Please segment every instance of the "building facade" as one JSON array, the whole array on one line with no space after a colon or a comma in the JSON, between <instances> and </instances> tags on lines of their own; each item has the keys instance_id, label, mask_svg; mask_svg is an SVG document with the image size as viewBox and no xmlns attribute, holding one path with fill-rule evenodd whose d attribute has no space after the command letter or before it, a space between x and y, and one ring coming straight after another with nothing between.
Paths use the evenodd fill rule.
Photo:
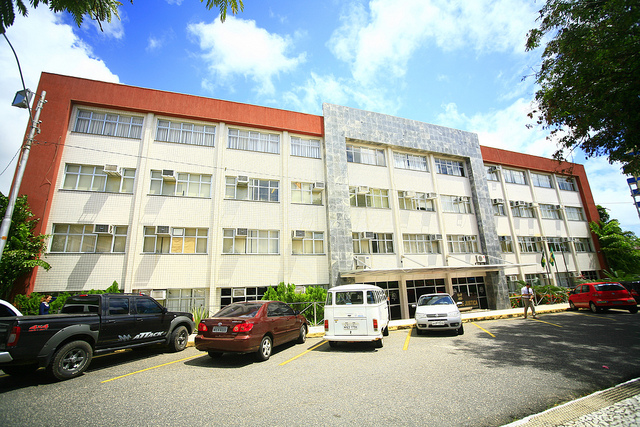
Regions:
<instances>
[{"instance_id":1,"label":"building facade","mask_svg":"<svg viewBox=\"0 0 640 427\"><path fill-rule=\"evenodd\" d=\"M268 287L282 282L305 286L332 286L344 283L374 283L387 290L393 319L413 316L412 304L425 292L450 292L467 306L492 309L509 307L509 292L520 288L516 280L570 286L576 276L596 278L603 265L587 222L598 218L583 166L480 146L477 134L326 103L320 116L44 73L37 92L46 91L47 102L41 114L42 131L32 149L21 189L40 221L40 232L50 235L47 259L52 269L35 271L29 279L28 290L51 293L107 288L115 280L125 290L151 294L173 310L201 306L214 310L233 301L260 298Z\"/></svg>"}]
</instances>

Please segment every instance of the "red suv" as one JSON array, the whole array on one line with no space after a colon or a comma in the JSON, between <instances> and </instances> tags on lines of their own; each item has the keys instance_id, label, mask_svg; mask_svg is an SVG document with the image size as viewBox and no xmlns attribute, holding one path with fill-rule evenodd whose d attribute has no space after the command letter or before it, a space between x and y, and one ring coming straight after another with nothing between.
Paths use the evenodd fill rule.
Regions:
<instances>
[{"instance_id":1,"label":"red suv","mask_svg":"<svg viewBox=\"0 0 640 427\"><path fill-rule=\"evenodd\" d=\"M569 299L570 309L575 310L581 308L589 308L594 313L611 308L617 308L629 310L632 313L637 313L638 309L636 301L626 288L619 283L615 282L595 282L591 283L586 283L579 285L570 292Z\"/></svg>"}]
</instances>

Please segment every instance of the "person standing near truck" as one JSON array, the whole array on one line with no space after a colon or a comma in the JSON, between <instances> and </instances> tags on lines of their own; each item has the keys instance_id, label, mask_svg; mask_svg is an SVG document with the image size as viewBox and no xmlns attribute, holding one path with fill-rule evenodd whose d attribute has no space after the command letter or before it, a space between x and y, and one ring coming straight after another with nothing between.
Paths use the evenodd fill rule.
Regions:
<instances>
[{"instance_id":1,"label":"person standing near truck","mask_svg":"<svg viewBox=\"0 0 640 427\"><path fill-rule=\"evenodd\" d=\"M51 296L52 295L44 295L46 296L42 297L41 302L39 308L39 314L41 315L45 315L49 314L50 307L50 303L54 300L56 299Z\"/></svg>"}]
</instances>

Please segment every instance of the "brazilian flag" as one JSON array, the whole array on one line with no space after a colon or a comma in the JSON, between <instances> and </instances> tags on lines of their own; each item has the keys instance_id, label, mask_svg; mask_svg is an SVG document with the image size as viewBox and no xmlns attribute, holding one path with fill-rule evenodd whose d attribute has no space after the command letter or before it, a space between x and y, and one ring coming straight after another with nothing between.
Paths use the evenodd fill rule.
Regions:
<instances>
[{"instance_id":1,"label":"brazilian flag","mask_svg":"<svg viewBox=\"0 0 640 427\"><path fill-rule=\"evenodd\" d=\"M550 251L549 264L552 266L556 265L555 264L555 257L553 251Z\"/></svg>"},{"instance_id":2,"label":"brazilian flag","mask_svg":"<svg viewBox=\"0 0 640 427\"><path fill-rule=\"evenodd\" d=\"M545 255L543 252L541 260L541 264L542 268L545 268L546 264L546 260Z\"/></svg>"}]
</instances>

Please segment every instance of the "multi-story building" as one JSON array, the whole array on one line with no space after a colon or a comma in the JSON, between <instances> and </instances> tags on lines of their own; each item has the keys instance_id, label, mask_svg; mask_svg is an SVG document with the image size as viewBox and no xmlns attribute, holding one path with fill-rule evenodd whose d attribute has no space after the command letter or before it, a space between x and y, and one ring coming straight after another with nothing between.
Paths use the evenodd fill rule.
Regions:
<instances>
[{"instance_id":1,"label":"multi-story building","mask_svg":"<svg viewBox=\"0 0 640 427\"><path fill-rule=\"evenodd\" d=\"M32 149L20 193L27 194L33 213L41 219L39 231L50 235L47 260L52 266L50 271L38 270L29 278L28 289L47 293L105 288L115 281L126 291L149 293L175 310L203 304L213 310L232 301L260 298L268 287L283 282L299 285L328 286L351 282L375 283L388 291L393 319L412 316L412 305L423 292L448 291L469 306L492 309L509 307L509 292L516 290L516 280L569 286L577 275L596 279L603 264L587 222L598 218L583 166L481 146L473 133L325 103L321 116L44 73L37 92L46 91L47 103L41 114L42 131Z\"/></svg>"}]
</instances>

